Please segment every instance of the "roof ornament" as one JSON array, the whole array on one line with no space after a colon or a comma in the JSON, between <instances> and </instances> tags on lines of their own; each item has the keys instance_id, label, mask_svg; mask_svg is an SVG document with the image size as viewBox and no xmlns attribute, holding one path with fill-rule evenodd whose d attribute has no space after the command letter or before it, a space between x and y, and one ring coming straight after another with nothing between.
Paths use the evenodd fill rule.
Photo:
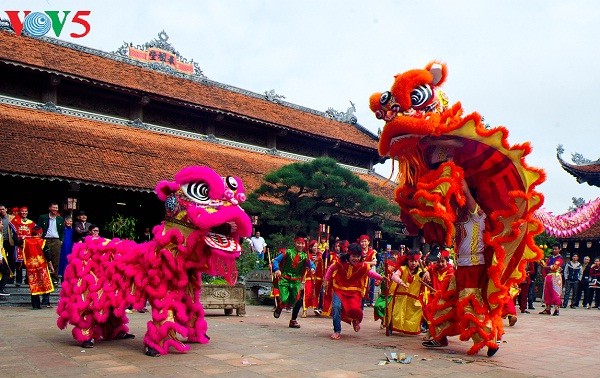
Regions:
<instances>
[{"instance_id":1,"label":"roof ornament","mask_svg":"<svg viewBox=\"0 0 600 378\"><path fill-rule=\"evenodd\" d=\"M281 103L280 99L284 99L287 98L283 95L276 94L275 90L273 89L269 90L271 91L265 91L264 93L265 99L272 102L277 104Z\"/></svg>"},{"instance_id":2,"label":"roof ornament","mask_svg":"<svg viewBox=\"0 0 600 378\"><path fill-rule=\"evenodd\" d=\"M13 29L11 24L9 20L1 18L0 19L0 30L4 30L9 31L14 33L14 29Z\"/></svg>"},{"instance_id":3,"label":"roof ornament","mask_svg":"<svg viewBox=\"0 0 600 378\"><path fill-rule=\"evenodd\" d=\"M55 104L52 102L50 101L43 104L37 106L37 109L45 111L57 113L61 113L62 112L60 108Z\"/></svg>"},{"instance_id":4,"label":"roof ornament","mask_svg":"<svg viewBox=\"0 0 600 378\"><path fill-rule=\"evenodd\" d=\"M163 29L157 36L158 37L141 45L134 45L126 42L112 53L146 63L149 68L162 72L184 74L196 76L202 78L206 78L199 66L198 63L183 57L174 47L171 43L168 42L169 36Z\"/></svg>"},{"instance_id":5,"label":"roof ornament","mask_svg":"<svg viewBox=\"0 0 600 378\"><path fill-rule=\"evenodd\" d=\"M560 157L564 152L565 151L563 145L561 144L560 143L557 147L557 155Z\"/></svg>"},{"instance_id":6,"label":"roof ornament","mask_svg":"<svg viewBox=\"0 0 600 378\"><path fill-rule=\"evenodd\" d=\"M357 124L357 118L354 114L356 111L355 104L351 101L349 101L351 105L346 112L341 112L334 109L330 107L325 113L327 117L333 120L346 123L353 124Z\"/></svg>"},{"instance_id":7,"label":"roof ornament","mask_svg":"<svg viewBox=\"0 0 600 378\"><path fill-rule=\"evenodd\" d=\"M572 157L571 158L572 162L578 165L583 165L592 163L592 161L584 157L582 154L578 153L572 153Z\"/></svg>"}]
</instances>

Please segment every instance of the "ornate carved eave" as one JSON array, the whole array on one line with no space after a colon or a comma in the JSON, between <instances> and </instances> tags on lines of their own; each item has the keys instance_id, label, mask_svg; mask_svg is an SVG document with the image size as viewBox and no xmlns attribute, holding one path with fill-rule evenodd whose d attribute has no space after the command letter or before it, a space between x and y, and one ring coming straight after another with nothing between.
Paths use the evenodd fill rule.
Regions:
<instances>
[{"instance_id":1,"label":"ornate carved eave","mask_svg":"<svg viewBox=\"0 0 600 378\"><path fill-rule=\"evenodd\" d=\"M577 179L577 183L587 183L592 186L596 186L600 187L600 159L593 161L584 157L582 154L576 153L571 154L572 163L567 162L561 157L564 152L564 149L562 145L558 145L557 150L557 158L562 168Z\"/></svg>"}]
</instances>

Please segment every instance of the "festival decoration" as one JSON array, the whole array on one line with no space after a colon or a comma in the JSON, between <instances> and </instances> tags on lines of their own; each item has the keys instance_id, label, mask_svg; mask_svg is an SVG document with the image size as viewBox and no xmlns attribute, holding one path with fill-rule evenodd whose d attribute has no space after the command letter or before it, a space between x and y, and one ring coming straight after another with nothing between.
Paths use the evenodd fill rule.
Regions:
<instances>
[{"instance_id":1,"label":"festival decoration","mask_svg":"<svg viewBox=\"0 0 600 378\"><path fill-rule=\"evenodd\" d=\"M391 157L398 168L398 185L395 198L401 208L401 218L411 235L422 233L428 243L449 247L454 243L457 208L466 203L464 181L487 217L483 233L486 282L481 289L483 300L467 296L453 306L445 307L439 302L438 313L433 320L433 326L444 321L453 323L442 336L459 334L462 340L473 338L474 344L468 353L474 353L488 345L488 355L493 355L498 347L496 342L503 334L501 312L503 305L510 300L509 288L524 280L526 262L542 259L542 252L532 238L542 232L542 226L533 213L542 205L543 196L534 189L544 180L543 170L527 166L525 158L531 151L530 143L509 145L507 129L501 126L488 128L477 113L464 115L460 102L449 107L448 98L440 89L447 77L447 66L439 62L431 62L423 69L415 69L396 75L390 90L373 94L370 98L370 107L378 119L386 121L379 142L379 155ZM472 317L471 323L465 322L466 306L472 306L481 319ZM451 319L447 313L454 310L459 318ZM443 294L438 292L438 302ZM440 315L445 310L447 315Z\"/></svg>"},{"instance_id":2,"label":"festival decoration","mask_svg":"<svg viewBox=\"0 0 600 378\"><path fill-rule=\"evenodd\" d=\"M202 272L222 276L232 285L237 279L236 259L242 250L238 238L250 236L252 227L250 219L239 205L246 200L244 186L238 177L222 177L208 167L192 166L183 169L176 174L173 181L161 181L156 186L157 197L165 203L166 217L163 223L153 228L153 240L140 244L127 240L86 237L85 241L74 246L65 274L57 310L59 329L65 329L69 323L73 325L73 337L85 347L93 347L96 340L124 339L135 337L128 333L126 310L131 306L135 309L142 310L148 301L152 309L152 319L148 323L144 343L147 355L156 356L168 353L170 346L181 353L189 350L190 346L180 341L176 334L186 338L188 342L208 343L207 325L199 298Z\"/></svg>"},{"instance_id":3,"label":"festival decoration","mask_svg":"<svg viewBox=\"0 0 600 378\"><path fill-rule=\"evenodd\" d=\"M545 231L548 235L560 238L569 237L586 231L600 220L600 197L580 207L567 213L555 216L552 212L547 211L544 209L537 210L534 214L535 218L539 220L544 225Z\"/></svg>"}]
</instances>

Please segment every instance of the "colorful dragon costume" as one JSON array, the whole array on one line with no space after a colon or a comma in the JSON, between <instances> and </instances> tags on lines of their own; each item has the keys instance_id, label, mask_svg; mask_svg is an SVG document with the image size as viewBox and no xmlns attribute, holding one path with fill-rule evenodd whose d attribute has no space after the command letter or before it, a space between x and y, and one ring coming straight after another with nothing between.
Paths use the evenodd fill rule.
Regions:
<instances>
[{"instance_id":1,"label":"colorful dragon costume","mask_svg":"<svg viewBox=\"0 0 600 378\"><path fill-rule=\"evenodd\" d=\"M251 234L251 220L239 205L246 200L244 188L240 179L235 177L222 177L208 167L192 166L183 169L176 174L173 181L160 181L155 188L158 198L165 202L166 220L153 228L153 240L140 244L127 240L86 237L85 241L74 246L65 274L57 310L59 328L64 329L69 324L73 325L72 335L83 346L92 347L95 340L134 338L128 331L126 309L131 306L136 309L143 309L148 301L152 309L152 319L148 322L144 343L147 355L156 356L167 354L170 346L182 353L190 347L178 340L177 333L191 342L208 343L207 325L199 298L202 272L223 276L231 285L238 279L235 261L242 250L238 240Z\"/></svg>"},{"instance_id":2,"label":"colorful dragon costume","mask_svg":"<svg viewBox=\"0 0 600 378\"><path fill-rule=\"evenodd\" d=\"M429 319L432 336L439 339L445 336L459 335L462 340L473 339L474 344L469 351L471 355L488 345L488 355L493 355L498 347L496 342L503 334L501 312L504 304L510 299L509 288L524 280L526 263L542 258L543 254L534 242L534 236L542 232L542 224L532 216L544 201L542 195L533 189L545 179L542 170L527 166L524 157L530 153L529 143L511 146L507 140L508 131L503 127L486 128L477 112L464 116L460 102L449 107L447 97L439 88L447 78L447 66L439 62L431 62L423 69L415 69L396 75L391 90L370 96L370 107L377 117L386 122L380 137L379 148L380 155L391 157L399 166L396 200L402 209L401 218L412 235L422 234L427 242L449 247L454 243L457 211L466 201L464 182L486 216L483 237L485 264L485 279L477 293L467 290L457 293L456 285L451 283L448 291L438 291L432 301L433 317Z\"/></svg>"}]
</instances>

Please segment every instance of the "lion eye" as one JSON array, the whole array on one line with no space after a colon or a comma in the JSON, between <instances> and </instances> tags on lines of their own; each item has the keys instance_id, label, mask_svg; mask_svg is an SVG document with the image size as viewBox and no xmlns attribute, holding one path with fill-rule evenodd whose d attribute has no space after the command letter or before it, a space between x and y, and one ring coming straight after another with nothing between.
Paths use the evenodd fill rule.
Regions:
<instances>
[{"instance_id":1,"label":"lion eye","mask_svg":"<svg viewBox=\"0 0 600 378\"><path fill-rule=\"evenodd\" d=\"M209 201L209 187L206 183L202 182L195 182L193 183L185 184L182 188L184 192L188 197L197 202L204 202Z\"/></svg>"},{"instance_id":2,"label":"lion eye","mask_svg":"<svg viewBox=\"0 0 600 378\"><path fill-rule=\"evenodd\" d=\"M391 99L392 97L391 92L387 91L382 93L379 101L381 106L385 106Z\"/></svg>"},{"instance_id":3,"label":"lion eye","mask_svg":"<svg viewBox=\"0 0 600 378\"><path fill-rule=\"evenodd\" d=\"M231 189L233 191L237 190L238 186L237 180L233 177L231 176L227 176L225 179L226 184L230 190Z\"/></svg>"},{"instance_id":4,"label":"lion eye","mask_svg":"<svg viewBox=\"0 0 600 378\"><path fill-rule=\"evenodd\" d=\"M431 100L433 96L433 91L429 85L422 85L415 88L411 91L411 103L413 108L419 110L423 108L428 105Z\"/></svg>"}]
</instances>

